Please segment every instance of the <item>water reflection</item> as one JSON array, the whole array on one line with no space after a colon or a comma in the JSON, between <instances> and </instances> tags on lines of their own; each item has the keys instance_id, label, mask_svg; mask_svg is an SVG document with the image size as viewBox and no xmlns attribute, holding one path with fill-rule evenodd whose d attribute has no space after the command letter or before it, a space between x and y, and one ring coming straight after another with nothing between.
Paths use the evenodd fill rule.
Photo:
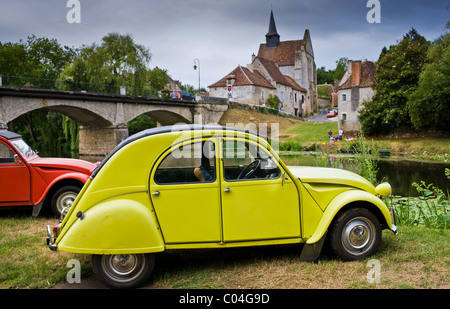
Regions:
<instances>
[{"instance_id":1,"label":"water reflection","mask_svg":"<svg viewBox=\"0 0 450 309\"><path fill-rule=\"evenodd\" d=\"M450 180L446 178L444 171L446 167L450 169L450 164L446 164L441 162L426 162L409 160L402 158L392 158L388 159L379 159L377 167L378 167L377 182L387 181L391 184L394 195L407 196L419 196L416 190L412 185L413 182L425 181L426 184L433 184L441 189L445 192L450 191ZM300 166L312 166L317 165L318 160L323 159L307 154L298 154L292 155L288 154L284 154L280 156L287 165ZM342 168L354 172L355 167L350 157L327 157L329 167Z\"/></svg>"}]
</instances>

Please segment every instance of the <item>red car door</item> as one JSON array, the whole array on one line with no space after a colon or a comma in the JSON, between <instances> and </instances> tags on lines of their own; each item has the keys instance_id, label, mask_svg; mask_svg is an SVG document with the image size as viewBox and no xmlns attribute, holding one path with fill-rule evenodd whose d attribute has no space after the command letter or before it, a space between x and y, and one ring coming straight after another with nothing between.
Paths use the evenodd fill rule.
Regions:
<instances>
[{"instance_id":1,"label":"red car door","mask_svg":"<svg viewBox=\"0 0 450 309\"><path fill-rule=\"evenodd\" d=\"M0 141L0 205L10 204L14 203L15 205L26 204L31 204L30 172L26 164L19 155L13 157L16 153L7 145Z\"/></svg>"}]
</instances>

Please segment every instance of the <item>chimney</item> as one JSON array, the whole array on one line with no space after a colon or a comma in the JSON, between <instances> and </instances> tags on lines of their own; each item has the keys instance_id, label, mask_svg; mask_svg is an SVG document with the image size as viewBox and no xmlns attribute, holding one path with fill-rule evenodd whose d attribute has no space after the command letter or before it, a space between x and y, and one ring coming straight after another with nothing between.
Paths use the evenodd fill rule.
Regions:
<instances>
[{"instance_id":1,"label":"chimney","mask_svg":"<svg viewBox=\"0 0 450 309\"><path fill-rule=\"evenodd\" d=\"M351 63L352 71L351 79L352 77L351 84L353 86L358 86L360 85L361 73L361 62L359 59L358 61L354 61Z\"/></svg>"}]
</instances>

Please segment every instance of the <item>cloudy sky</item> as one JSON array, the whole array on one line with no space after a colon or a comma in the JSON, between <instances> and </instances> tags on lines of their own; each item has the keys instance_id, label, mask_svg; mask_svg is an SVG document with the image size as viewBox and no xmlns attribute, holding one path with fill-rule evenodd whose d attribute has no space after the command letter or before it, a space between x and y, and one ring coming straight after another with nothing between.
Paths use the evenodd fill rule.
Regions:
<instances>
[{"instance_id":1,"label":"cloudy sky","mask_svg":"<svg viewBox=\"0 0 450 309\"><path fill-rule=\"evenodd\" d=\"M428 40L434 40L444 33L445 23L450 20L450 0L226 0L121 0L79 0L81 23L69 23L66 16L72 7L67 7L69 0L0 0L0 42L17 42L32 35L57 39L60 44L76 47L101 42L101 38L109 33L131 34L136 42L150 50L152 57L149 68L157 66L167 70L173 79L198 87L198 72L193 69L194 59L200 59L200 78L202 87L206 87L226 75L238 65L246 65L251 62L251 55L258 52L259 44L264 43L269 24L270 10L273 9L277 29L282 41L302 39L305 29L310 29L317 67L335 68L336 61L340 58L377 60L382 48L394 44L413 27ZM372 10L371 2L378 2L380 6L380 23L368 23L367 13Z\"/></svg>"}]
</instances>

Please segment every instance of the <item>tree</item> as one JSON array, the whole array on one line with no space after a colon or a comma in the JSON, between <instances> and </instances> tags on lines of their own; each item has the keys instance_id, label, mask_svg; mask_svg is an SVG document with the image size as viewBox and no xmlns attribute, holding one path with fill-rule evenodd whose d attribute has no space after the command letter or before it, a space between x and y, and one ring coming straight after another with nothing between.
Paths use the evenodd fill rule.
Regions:
<instances>
[{"instance_id":1,"label":"tree","mask_svg":"<svg viewBox=\"0 0 450 309\"><path fill-rule=\"evenodd\" d=\"M157 67L156 67L152 70L148 70L147 75L148 82L147 83L150 88L151 89L159 91L163 89L164 89L168 82L167 70L164 70Z\"/></svg>"},{"instance_id":2,"label":"tree","mask_svg":"<svg viewBox=\"0 0 450 309\"><path fill-rule=\"evenodd\" d=\"M27 84L32 84L38 87L50 88L54 88L54 81L63 69L67 62L71 62L75 54L75 50L66 46L61 47L56 39L49 39L44 37L38 38L33 35L27 39L26 44L21 40L17 43L6 43L0 46L0 74L8 78L6 83L11 86L17 86L21 87Z\"/></svg>"},{"instance_id":3,"label":"tree","mask_svg":"<svg viewBox=\"0 0 450 309\"><path fill-rule=\"evenodd\" d=\"M317 78L317 84L319 85L327 83L328 84L334 84L334 76L335 70L325 70L327 69L323 66L316 70Z\"/></svg>"},{"instance_id":4,"label":"tree","mask_svg":"<svg viewBox=\"0 0 450 309\"><path fill-rule=\"evenodd\" d=\"M427 129L450 130L449 126L450 120L450 33L448 33L434 43L429 49L427 55L427 61L419 77L418 86L416 90L412 92L408 99L408 107L414 128L419 129Z\"/></svg>"},{"instance_id":5,"label":"tree","mask_svg":"<svg viewBox=\"0 0 450 309\"><path fill-rule=\"evenodd\" d=\"M358 112L362 130L366 135L385 134L403 126L410 126L411 122L408 110L407 102L409 96L417 86L420 73L425 62L427 51L429 44L424 37L419 34L415 29L411 29L397 45L390 46L388 50L383 51L377 63L376 79L377 81L373 86L376 93L371 101L363 104L363 108Z\"/></svg>"},{"instance_id":6,"label":"tree","mask_svg":"<svg viewBox=\"0 0 450 309\"><path fill-rule=\"evenodd\" d=\"M348 64L348 59L347 57L343 57L336 61L336 68L334 72L333 78L337 80L341 80L347 70Z\"/></svg>"},{"instance_id":7,"label":"tree","mask_svg":"<svg viewBox=\"0 0 450 309\"><path fill-rule=\"evenodd\" d=\"M129 88L143 89L147 81L147 65L151 58L150 52L143 46L135 43L130 35L120 35L116 33L111 33L102 38L102 43L99 47L95 43L89 46L83 46L75 57L74 61L66 66L59 78L64 82L59 86L64 89L85 90L96 92L106 92L119 93L119 86L125 86Z\"/></svg>"}]
</instances>

